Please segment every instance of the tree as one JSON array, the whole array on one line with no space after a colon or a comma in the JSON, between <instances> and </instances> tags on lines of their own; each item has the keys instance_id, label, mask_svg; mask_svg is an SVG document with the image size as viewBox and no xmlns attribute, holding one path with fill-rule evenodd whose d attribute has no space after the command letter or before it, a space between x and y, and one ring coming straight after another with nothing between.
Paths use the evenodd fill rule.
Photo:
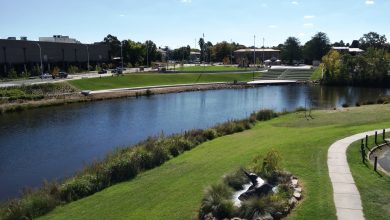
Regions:
<instances>
[{"instance_id":1,"label":"tree","mask_svg":"<svg viewBox=\"0 0 390 220\"><path fill-rule=\"evenodd\" d=\"M200 38L198 43L201 50L200 53L201 53L200 56L200 60L203 61L204 61L205 53L204 54L205 48L205 42L203 38Z\"/></svg>"},{"instance_id":2,"label":"tree","mask_svg":"<svg viewBox=\"0 0 390 220\"><path fill-rule=\"evenodd\" d=\"M109 49L109 55L110 59L111 59L115 57L120 57L120 49L121 43L116 36L115 36L108 34L107 37L104 38L104 42L108 45Z\"/></svg>"},{"instance_id":3,"label":"tree","mask_svg":"<svg viewBox=\"0 0 390 220\"><path fill-rule=\"evenodd\" d=\"M145 50L144 61L145 64L149 63L150 64L152 62L161 60L161 53L158 52L156 44L153 41L149 40L145 42L143 46L144 46Z\"/></svg>"},{"instance_id":4,"label":"tree","mask_svg":"<svg viewBox=\"0 0 390 220\"><path fill-rule=\"evenodd\" d=\"M362 35L364 36L359 39L360 46L361 44L362 49L366 50L370 47L377 48L385 48L386 46L386 42L387 40L385 35L379 35L378 33L374 32L369 32L369 33Z\"/></svg>"},{"instance_id":5,"label":"tree","mask_svg":"<svg viewBox=\"0 0 390 220\"><path fill-rule=\"evenodd\" d=\"M324 74L324 79L326 82L339 83L344 79L343 75L340 74L341 70L341 57L340 53L335 50L330 50L322 59L322 61L324 66L325 76Z\"/></svg>"},{"instance_id":6,"label":"tree","mask_svg":"<svg viewBox=\"0 0 390 220\"><path fill-rule=\"evenodd\" d=\"M302 52L300 44L300 42L297 38L293 37L292 37L287 38L287 39L282 47L282 49L281 56L282 60L286 61L290 64L292 64L295 62L293 61L301 60L302 58Z\"/></svg>"},{"instance_id":7,"label":"tree","mask_svg":"<svg viewBox=\"0 0 390 220\"><path fill-rule=\"evenodd\" d=\"M309 63L310 63L314 60L321 60L323 56L329 52L330 48L330 43L329 39L326 34L322 32L318 32L317 34L313 36L311 40L307 42L304 46L304 50L303 51L305 60Z\"/></svg>"},{"instance_id":8,"label":"tree","mask_svg":"<svg viewBox=\"0 0 390 220\"><path fill-rule=\"evenodd\" d=\"M221 41L223 42L218 43L213 46L212 52L214 60L214 61L218 62L222 62L226 58L230 59L231 54L233 51L233 46L225 41Z\"/></svg>"},{"instance_id":9,"label":"tree","mask_svg":"<svg viewBox=\"0 0 390 220\"><path fill-rule=\"evenodd\" d=\"M133 41L131 40L127 40L123 42L123 52L124 62L128 62L131 63L132 66L138 66L143 64L144 58L146 53L144 47L144 46L142 43Z\"/></svg>"}]
</instances>

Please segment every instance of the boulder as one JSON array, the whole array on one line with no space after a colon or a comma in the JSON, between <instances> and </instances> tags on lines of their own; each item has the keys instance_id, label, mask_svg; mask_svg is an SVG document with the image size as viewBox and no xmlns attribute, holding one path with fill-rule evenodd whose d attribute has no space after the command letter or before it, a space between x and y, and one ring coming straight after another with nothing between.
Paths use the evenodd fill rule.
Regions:
<instances>
[{"instance_id":1,"label":"boulder","mask_svg":"<svg viewBox=\"0 0 390 220\"><path fill-rule=\"evenodd\" d=\"M274 219L270 213L266 213L264 214L263 214L254 218L256 220L273 220Z\"/></svg>"},{"instance_id":2,"label":"boulder","mask_svg":"<svg viewBox=\"0 0 390 220\"><path fill-rule=\"evenodd\" d=\"M302 199L301 198L301 193L295 192L294 192L293 196L298 200Z\"/></svg>"},{"instance_id":3,"label":"boulder","mask_svg":"<svg viewBox=\"0 0 390 220\"><path fill-rule=\"evenodd\" d=\"M288 203L290 207L294 207L295 205L298 201L295 197L291 197L288 201Z\"/></svg>"}]
</instances>

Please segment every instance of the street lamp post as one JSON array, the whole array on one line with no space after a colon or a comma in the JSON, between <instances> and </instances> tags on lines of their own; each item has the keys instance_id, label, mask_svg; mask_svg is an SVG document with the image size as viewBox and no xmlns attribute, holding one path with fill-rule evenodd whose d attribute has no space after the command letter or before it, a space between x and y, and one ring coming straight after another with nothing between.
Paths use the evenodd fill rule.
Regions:
<instances>
[{"instance_id":1,"label":"street lamp post","mask_svg":"<svg viewBox=\"0 0 390 220\"><path fill-rule=\"evenodd\" d=\"M88 44L86 44L87 52L87 71L89 72L90 63L89 50Z\"/></svg>"},{"instance_id":2,"label":"street lamp post","mask_svg":"<svg viewBox=\"0 0 390 220\"><path fill-rule=\"evenodd\" d=\"M42 55L42 51L41 47L39 43L36 43L39 48L40 54L40 63L41 75L43 79L43 68Z\"/></svg>"},{"instance_id":3,"label":"street lamp post","mask_svg":"<svg viewBox=\"0 0 390 220\"><path fill-rule=\"evenodd\" d=\"M230 52L230 65L233 65L232 60L232 51L233 43L232 45L232 40L231 38Z\"/></svg>"},{"instance_id":4,"label":"street lamp post","mask_svg":"<svg viewBox=\"0 0 390 220\"><path fill-rule=\"evenodd\" d=\"M123 72L123 41L121 41L121 68Z\"/></svg>"},{"instance_id":5,"label":"street lamp post","mask_svg":"<svg viewBox=\"0 0 390 220\"><path fill-rule=\"evenodd\" d=\"M255 54L256 50L255 49L255 43L256 37L254 34L254 39L253 54L253 59L254 63L253 70L253 82L254 80L254 73L256 65Z\"/></svg>"}]
</instances>

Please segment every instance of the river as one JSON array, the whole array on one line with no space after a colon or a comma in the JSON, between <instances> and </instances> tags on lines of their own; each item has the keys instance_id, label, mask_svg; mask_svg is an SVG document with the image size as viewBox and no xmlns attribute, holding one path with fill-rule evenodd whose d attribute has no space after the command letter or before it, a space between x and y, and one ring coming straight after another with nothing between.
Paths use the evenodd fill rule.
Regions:
<instances>
[{"instance_id":1,"label":"river","mask_svg":"<svg viewBox=\"0 0 390 220\"><path fill-rule=\"evenodd\" d=\"M51 180L67 177L87 164L94 160L103 158L106 154L114 149L134 144L150 136L161 133L168 134L176 133L195 128L205 128L230 119L241 119L258 110L268 108L278 111L290 111L299 107L334 108L346 103L352 106L358 101L376 100L379 95L390 94L390 89L339 87L326 87L311 85L286 85L282 86L265 86L246 89L233 89L166 94L137 98L127 98L87 103L81 103L35 109L19 112L0 115L0 201L16 196L25 187L35 187L40 185L44 179Z\"/></svg>"}]
</instances>

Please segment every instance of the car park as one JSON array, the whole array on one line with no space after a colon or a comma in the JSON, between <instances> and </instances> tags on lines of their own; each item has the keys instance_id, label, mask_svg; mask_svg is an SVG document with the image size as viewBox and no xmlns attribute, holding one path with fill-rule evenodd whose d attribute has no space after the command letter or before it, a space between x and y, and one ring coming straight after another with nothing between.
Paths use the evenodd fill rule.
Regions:
<instances>
[{"instance_id":1,"label":"car park","mask_svg":"<svg viewBox=\"0 0 390 220\"><path fill-rule=\"evenodd\" d=\"M52 78L52 75L48 73L44 73L41 75L40 76L41 79L45 79Z\"/></svg>"},{"instance_id":2,"label":"car park","mask_svg":"<svg viewBox=\"0 0 390 220\"><path fill-rule=\"evenodd\" d=\"M108 71L105 69L101 69L103 70L98 71L98 74L106 74Z\"/></svg>"}]
</instances>

